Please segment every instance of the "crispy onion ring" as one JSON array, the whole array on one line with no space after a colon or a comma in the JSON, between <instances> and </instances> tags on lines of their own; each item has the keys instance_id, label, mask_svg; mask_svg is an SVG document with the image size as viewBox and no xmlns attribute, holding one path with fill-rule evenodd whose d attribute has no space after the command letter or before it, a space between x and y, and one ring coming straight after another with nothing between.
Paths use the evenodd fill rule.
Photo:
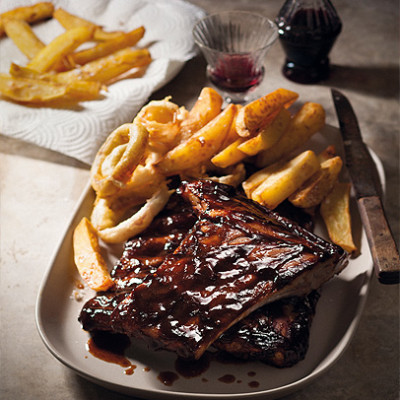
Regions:
<instances>
[{"instance_id":1,"label":"crispy onion ring","mask_svg":"<svg viewBox=\"0 0 400 400\"><path fill-rule=\"evenodd\" d=\"M140 110L134 120L144 125L149 133L149 143L151 148L158 153L165 153L172 147L176 145L179 140L180 128L181 122L187 114L188 112L184 107L180 107L174 103L170 101L170 97L167 97L162 100L155 100L151 101Z\"/></svg>"},{"instance_id":2,"label":"crispy onion ring","mask_svg":"<svg viewBox=\"0 0 400 400\"><path fill-rule=\"evenodd\" d=\"M126 185L118 194L104 198L97 196L95 200L91 216L91 222L98 231L118 224L126 213L134 207L142 204L148 199L152 197L159 189L163 185L165 185L165 177L158 172L152 164L147 164L138 166L133 173L131 179Z\"/></svg>"},{"instance_id":3,"label":"crispy onion ring","mask_svg":"<svg viewBox=\"0 0 400 400\"><path fill-rule=\"evenodd\" d=\"M104 241L108 243L121 243L138 234L148 227L154 218L164 207L172 193L167 187L165 183L152 197L148 199L144 205L134 214L129 218L121 222L117 225L98 230L99 237ZM114 223L116 221L111 219L110 223Z\"/></svg>"},{"instance_id":4,"label":"crispy onion ring","mask_svg":"<svg viewBox=\"0 0 400 400\"><path fill-rule=\"evenodd\" d=\"M151 197L165 181L165 176L158 171L154 166L150 160L148 159L144 165L138 165L132 174L131 178L121 190L118 194L118 197L131 197L135 195L147 198Z\"/></svg>"},{"instance_id":5,"label":"crispy onion ring","mask_svg":"<svg viewBox=\"0 0 400 400\"><path fill-rule=\"evenodd\" d=\"M149 134L146 128L138 122L124 124L117 128L110 134L97 153L91 169L91 183L93 188L100 197L106 197L115 194L124 187L129 180L133 172L143 158L148 141Z\"/></svg>"}]
</instances>

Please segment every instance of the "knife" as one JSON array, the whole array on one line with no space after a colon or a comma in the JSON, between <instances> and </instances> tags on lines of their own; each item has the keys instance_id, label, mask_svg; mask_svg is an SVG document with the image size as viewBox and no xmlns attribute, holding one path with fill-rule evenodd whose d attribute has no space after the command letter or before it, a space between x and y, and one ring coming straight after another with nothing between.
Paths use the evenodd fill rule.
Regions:
<instances>
[{"instance_id":1,"label":"knife","mask_svg":"<svg viewBox=\"0 0 400 400\"><path fill-rule=\"evenodd\" d=\"M343 141L345 156L345 164L349 173L354 188L361 219L365 229L374 265L375 272L380 282L384 284L394 284L399 283L400 273L400 260L399 253L385 214L382 202L382 188L377 169L369 151L363 141L356 116L348 99L338 90L332 89L332 96L339 122Z\"/></svg>"}]
</instances>

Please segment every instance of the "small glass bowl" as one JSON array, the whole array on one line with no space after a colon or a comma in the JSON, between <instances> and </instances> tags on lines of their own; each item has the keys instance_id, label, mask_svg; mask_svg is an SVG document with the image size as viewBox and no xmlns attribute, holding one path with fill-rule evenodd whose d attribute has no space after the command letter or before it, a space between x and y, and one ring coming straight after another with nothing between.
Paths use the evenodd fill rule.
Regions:
<instances>
[{"instance_id":1,"label":"small glass bowl","mask_svg":"<svg viewBox=\"0 0 400 400\"><path fill-rule=\"evenodd\" d=\"M260 84L264 77L264 63L267 52L278 38L278 30L276 24L271 20L261 15L243 11L229 11L210 15L197 22L193 29L194 40L201 50L207 62L207 76L211 83L223 93L226 102L241 103L249 101L251 94Z\"/></svg>"}]
</instances>

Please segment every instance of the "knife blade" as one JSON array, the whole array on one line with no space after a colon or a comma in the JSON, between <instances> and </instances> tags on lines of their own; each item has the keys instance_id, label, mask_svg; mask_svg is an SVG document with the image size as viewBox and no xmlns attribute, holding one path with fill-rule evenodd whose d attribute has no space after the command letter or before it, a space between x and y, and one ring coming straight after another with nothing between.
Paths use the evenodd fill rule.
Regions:
<instances>
[{"instance_id":1,"label":"knife blade","mask_svg":"<svg viewBox=\"0 0 400 400\"><path fill-rule=\"evenodd\" d=\"M367 147L363 141L357 118L349 101L342 93L335 89L331 89L333 100L338 118L343 141L345 156L345 164L349 173L353 186L361 219L364 226L374 265L375 272L380 282L384 284L395 284L400 282L400 262L399 253L384 210L382 200L382 188L377 168Z\"/></svg>"}]
</instances>

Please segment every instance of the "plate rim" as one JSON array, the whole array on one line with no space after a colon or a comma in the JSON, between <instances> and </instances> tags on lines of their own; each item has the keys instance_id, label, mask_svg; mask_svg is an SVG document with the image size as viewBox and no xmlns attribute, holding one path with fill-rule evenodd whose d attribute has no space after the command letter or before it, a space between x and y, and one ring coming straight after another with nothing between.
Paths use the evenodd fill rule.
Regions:
<instances>
[{"instance_id":1,"label":"plate rim","mask_svg":"<svg viewBox=\"0 0 400 400\"><path fill-rule=\"evenodd\" d=\"M114 391L127 395L133 395L142 398L152 398L155 394L160 399L180 398L185 399L243 399L276 399L294 392L311 383L335 365L349 346L358 326L368 297L373 271L372 265L365 269L365 277L362 287L366 289L356 308L355 317L348 326L338 342L311 371L299 379L275 388L257 391L236 393L208 393L165 390L154 388L146 389L130 387L95 377L69 362L59 353L47 335L41 313L41 309L43 301L43 293L67 234L77 219L86 198L91 190L90 179L81 194L71 214L71 218L52 255L41 282L38 292L35 305L35 320L38 333L48 351L61 363L79 375L94 383ZM384 194L386 184L384 168L380 159L372 149L368 148L378 170ZM337 127L326 124L326 127L333 128L339 131Z\"/></svg>"}]
</instances>

